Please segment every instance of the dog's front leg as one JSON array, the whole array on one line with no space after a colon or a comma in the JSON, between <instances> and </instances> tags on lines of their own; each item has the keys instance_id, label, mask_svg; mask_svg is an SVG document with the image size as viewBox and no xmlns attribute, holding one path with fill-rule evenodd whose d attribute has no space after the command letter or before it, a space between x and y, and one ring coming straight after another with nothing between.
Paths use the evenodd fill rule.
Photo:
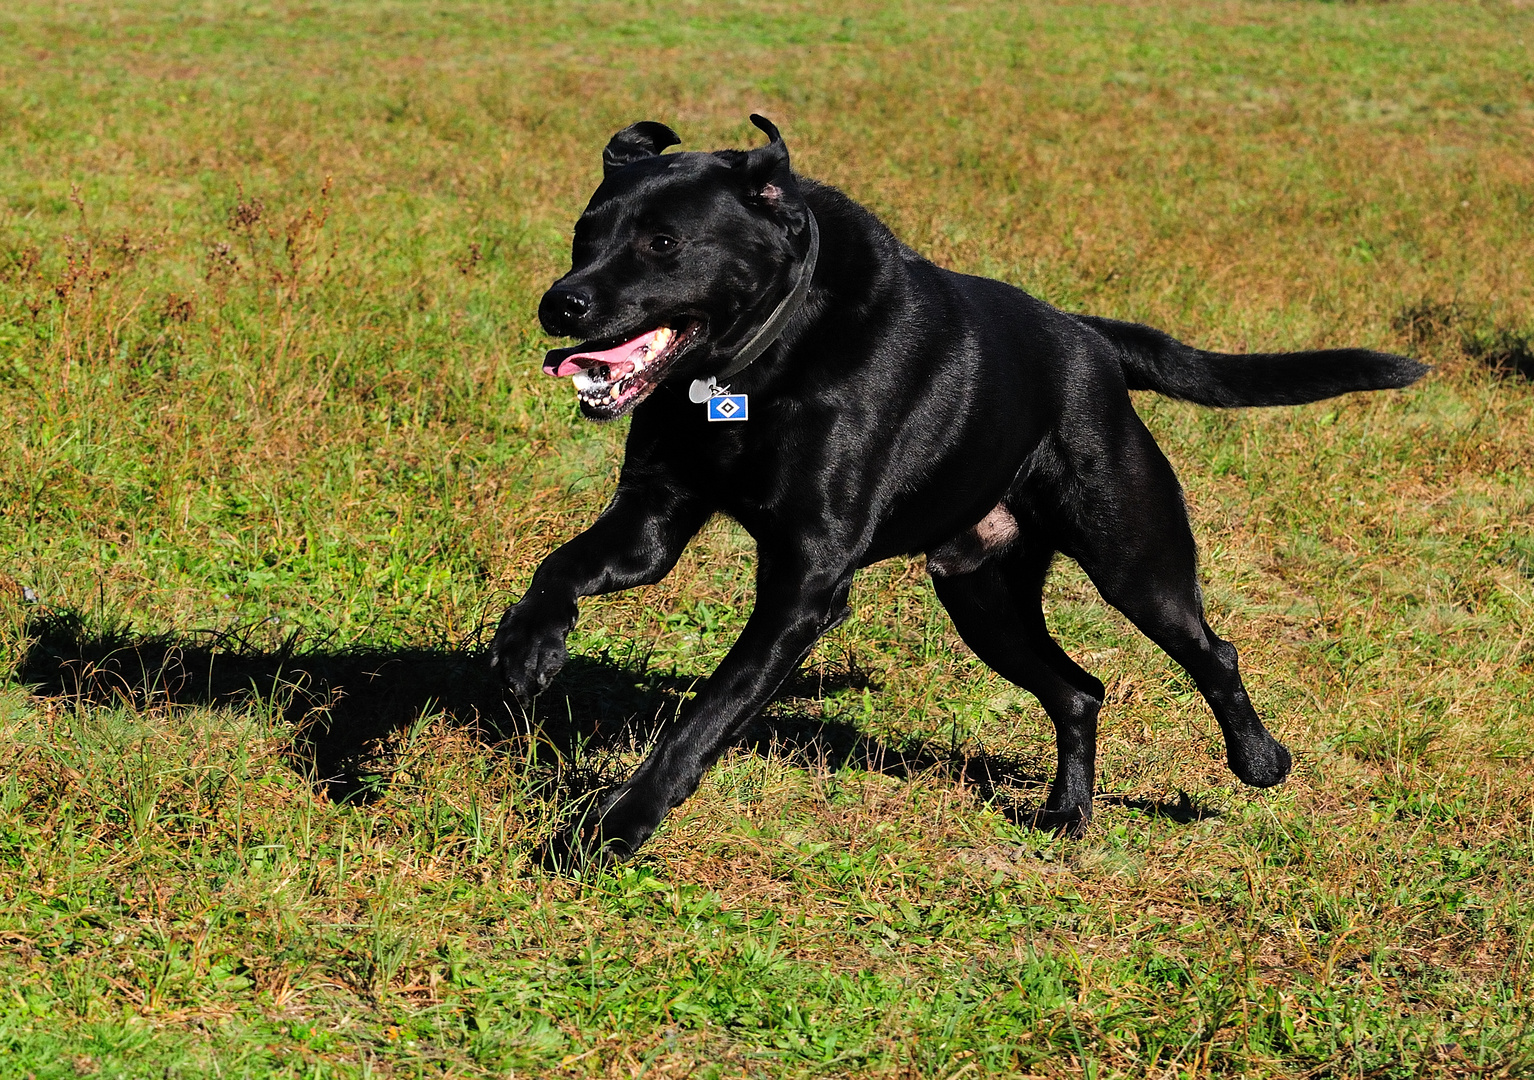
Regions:
<instances>
[{"instance_id":1,"label":"dog's front leg","mask_svg":"<svg viewBox=\"0 0 1534 1080\"><path fill-rule=\"evenodd\" d=\"M845 618L852 570L842 567L796 572L787 566L775 567L763 561L756 605L747 625L723 662L686 707L678 723L664 731L654 749L631 777L593 809L548 841L535 858L547 869L569 871L591 861L607 863L631 856L671 811L695 791L703 776L806 656L822 634Z\"/></svg>"},{"instance_id":2,"label":"dog's front leg","mask_svg":"<svg viewBox=\"0 0 1534 1080\"><path fill-rule=\"evenodd\" d=\"M544 689L566 660L565 638L576 622L578 598L659 582L671 569L687 544L709 515L708 508L692 497L668 488L621 483L613 500L591 528L555 550L538 568L525 595L502 616L491 647L491 665L524 708Z\"/></svg>"}]
</instances>

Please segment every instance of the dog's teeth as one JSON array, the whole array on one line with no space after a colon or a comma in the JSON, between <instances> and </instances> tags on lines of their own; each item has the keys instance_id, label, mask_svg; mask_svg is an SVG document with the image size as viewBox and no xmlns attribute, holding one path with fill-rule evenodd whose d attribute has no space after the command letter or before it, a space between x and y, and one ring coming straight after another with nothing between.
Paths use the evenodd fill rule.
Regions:
<instances>
[{"instance_id":1,"label":"dog's teeth","mask_svg":"<svg viewBox=\"0 0 1534 1080\"><path fill-rule=\"evenodd\" d=\"M609 364L599 363L574 374L572 381L582 402L594 408L613 407L637 393L645 381L645 372L652 367L679 334L671 327L662 327L625 359L620 369Z\"/></svg>"}]
</instances>

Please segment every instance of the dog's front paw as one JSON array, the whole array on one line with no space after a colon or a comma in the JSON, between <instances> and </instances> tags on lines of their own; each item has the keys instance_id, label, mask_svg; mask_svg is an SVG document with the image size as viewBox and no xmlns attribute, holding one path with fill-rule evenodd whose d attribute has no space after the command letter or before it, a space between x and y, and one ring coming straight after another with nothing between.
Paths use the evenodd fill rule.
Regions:
<instances>
[{"instance_id":1,"label":"dog's front paw","mask_svg":"<svg viewBox=\"0 0 1534 1080\"><path fill-rule=\"evenodd\" d=\"M532 857L533 864L550 873L579 876L590 870L611 867L632 857L654 831L657 815L645 812L641 800L636 802L632 792L620 792L603 803L600 809L590 810L562 828L536 849Z\"/></svg>"},{"instance_id":2,"label":"dog's front paw","mask_svg":"<svg viewBox=\"0 0 1534 1080\"><path fill-rule=\"evenodd\" d=\"M1227 748L1228 765L1242 782L1255 788L1266 788L1274 786L1286 779L1292 768L1293 759L1289 750L1264 730L1259 735L1229 740Z\"/></svg>"},{"instance_id":3,"label":"dog's front paw","mask_svg":"<svg viewBox=\"0 0 1534 1080\"><path fill-rule=\"evenodd\" d=\"M572 828L565 828L551 836L535 850L532 856L533 865L550 874L574 877L580 877L589 872L612 867L632 854L625 845L604 840L596 829L582 831Z\"/></svg>"},{"instance_id":4,"label":"dog's front paw","mask_svg":"<svg viewBox=\"0 0 1534 1080\"><path fill-rule=\"evenodd\" d=\"M524 601L508 609L502 617L491 646L491 667L524 709L545 688L564 664L568 656L565 639L573 620L540 618Z\"/></svg>"}]
</instances>

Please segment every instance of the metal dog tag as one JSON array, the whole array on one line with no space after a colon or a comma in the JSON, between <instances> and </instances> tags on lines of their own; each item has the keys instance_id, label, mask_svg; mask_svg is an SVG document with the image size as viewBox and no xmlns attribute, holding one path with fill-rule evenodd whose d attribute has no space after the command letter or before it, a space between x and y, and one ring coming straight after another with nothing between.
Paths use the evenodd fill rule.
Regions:
<instances>
[{"instance_id":1,"label":"metal dog tag","mask_svg":"<svg viewBox=\"0 0 1534 1080\"><path fill-rule=\"evenodd\" d=\"M695 403L707 403L707 419L712 422L719 421L745 421L748 417L748 396L743 394L729 395L727 386L721 386L712 376L706 379L695 379L689 388L689 399Z\"/></svg>"},{"instance_id":2,"label":"metal dog tag","mask_svg":"<svg viewBox=\"0 0 1534 1080\"><path fill-rule=\"evenodd\" d=\"M710 421L745 421L748 417L748 395L719 394L709 398L707 418Z\"/></svg>"}]
</instances>

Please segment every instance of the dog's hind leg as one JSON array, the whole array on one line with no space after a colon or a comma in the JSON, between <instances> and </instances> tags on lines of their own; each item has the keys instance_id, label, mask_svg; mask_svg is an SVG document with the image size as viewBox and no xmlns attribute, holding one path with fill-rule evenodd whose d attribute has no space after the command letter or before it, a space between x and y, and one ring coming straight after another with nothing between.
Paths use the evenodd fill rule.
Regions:
<instances>
[{"instance_id":1,"label":"dog's hind leg","mask_svg":"<svg viewBox=\"0 0 1534 1080\"><path fill-rule=\"evenodd\" d=\"M1178 482L1171 467L1138 417L1131 416L1121 429L1113 455L1096 455L1093 469L1075 478L1086 488L1087 498L1075 511L1077 520L1063 549L1082 565L1103 597L1188 671L1213 711L1225 741L1229 766L1244 783L1261 788L1276 785L1286 777L1292 764L1290 752L1267 731L1253 707L1242 681L1236 649L1213 632L1206 620L1197 575L1196 547Z\"/></svg>"},{"instance_id":2,"label":"dog's hind leg","mask_svg":"<svg viewBox=\"0 0 1534 1080\"><path fill-rule=\"evenodd\" d=\"M1095 771L1097 721L1105 690L1101 682L1075 664L1048 633L1041 605L1042 586L1053 552L1049 549L1026 548L990 559L968 574L933 576L934 587L964 641L986 665L1038 698L1056 727L1057 769L1040 821L1078 835L1091 818Z\"/></svg>"}]
</instances>

